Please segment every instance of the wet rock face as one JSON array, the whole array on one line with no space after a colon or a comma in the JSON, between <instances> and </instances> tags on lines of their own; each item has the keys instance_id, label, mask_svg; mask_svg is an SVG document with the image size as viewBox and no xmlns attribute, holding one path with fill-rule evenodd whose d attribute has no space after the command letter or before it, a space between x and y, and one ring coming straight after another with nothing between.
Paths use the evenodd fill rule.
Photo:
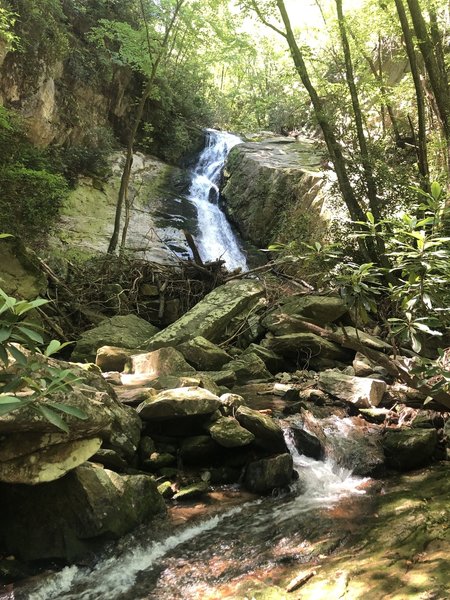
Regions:
<instances>
[{"instance_id":1,"label":"wet rock face","mask_svg":"<svg viewBox=\"0 0 450 600\"><path fill-rule=\"evenodd\" d=\"M235 416L240 425L252 433L255 437L255 445L272 453L281 452L286 452L287 448L281 428L275 421L266 415L242 405L236 411Z\"/></svg>"},{"instance_id":2,"label":"wet rock face","mask_svg":"<svg viewBox=\"0 0 450 600\"><path fill-rule=\"evenodd\" d=\"M293 473L293 460L291 454L281 454L272 458L263 459L249 463L245 471L244 480L245 487L250 491L263 494L271 492L274 488L285 487L291 482Z\"/></svg>"},{"instance_id":3,"label":"wet rock face","mask_svg":"<svg viewBox=\"0 0 450 600\"><path fill-rule=\"evenodd\" d=\"M222 192L225 199L227 211L231 218L237 225L243 235L259 247L267 246L272 240L274 230L279 225L286 210L299 211L302 215L312 211L319 220L322 203L318 197L318 189L322 176L319 170L320 158L311 142L296 142L288 137L257 142L240 144L231 150L226 166L227 180Z\"/></svg>"}]
</instances>

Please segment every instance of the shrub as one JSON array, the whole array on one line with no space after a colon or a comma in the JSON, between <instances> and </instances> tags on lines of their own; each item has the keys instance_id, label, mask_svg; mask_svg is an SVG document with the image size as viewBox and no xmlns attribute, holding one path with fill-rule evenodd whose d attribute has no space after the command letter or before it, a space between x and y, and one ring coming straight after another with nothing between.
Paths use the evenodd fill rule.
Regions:
<instances>
[{"instance_id":1,"label":"shrub","mask_svg":"<svg viewBox=\"0 0 450 600\"><path fill-rule=\"evenodd\" d=\"M4 166L0 171L0 188L2 192L0 199L0 208L2 216L2 228L10 233L14 234L26 241L35 241L52 227L58 215L61 204L67 195L68 189L67 183L63 177L59 175L52 174L44 170L33 170L19 166Z\"/></svg>"}]
</instances>

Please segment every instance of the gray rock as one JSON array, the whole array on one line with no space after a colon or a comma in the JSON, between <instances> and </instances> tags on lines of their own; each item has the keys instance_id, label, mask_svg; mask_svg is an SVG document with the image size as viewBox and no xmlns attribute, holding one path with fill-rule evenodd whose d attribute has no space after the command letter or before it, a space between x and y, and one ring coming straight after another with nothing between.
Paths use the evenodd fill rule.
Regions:
<instances>
[{"instance_id":1,"label":"gray rock","mask_svg":"<svg viewBox=\"0 0 450 600\"><path fill-rule=\"evenodd\" d=\"M254 142L236 145L229 154L226 166L228 177L223 192L226 202L227 212L231 214L234 222L238 223L241 233L258 247L266 247L273 239L273 233L281 224L288 207L291 215L294 211L299 221L306 213L309 220L320 222L321 218L320 214L321 202L317 200L318 183L322 177L320 170L320 156L310 142L298 142L293 144L285 140L271 140L262 143Z\"/></svg>"},{"instance_id":2,"label":"gray rock","mask_svg":"<svg viewBox=\"0 0 450 600\"><path fill-rule=\"evenodd\" d=\"M354 370L354 375L361 377L366 377L372 375L374 372L375 365L364 355L358 352L357 352L353 361L352 365Z\"/></svg>"},{"instance_id":3,"label":"gray rock","mask_svg":"<svg viewBox=\"0 0 450 600\"><path fill-rule=\"evenodd\" d=\"M101 448L96 453L91 459L91 462L98 463L104 466L105 468L113 470L117 472L124 472L128 467L126 461L116 452L114 450Z\"/></svg>"},{"instance_id":4,"label":"gray rock","mask_svg":"<svg viewBox=\"0 0 450 600\"><path fill-rule=\"evenodd\" d=\"M32 485L54 481L61 478L69 471L79 466L93 456L100 448L102 441L99 437L70 441L63 443L51 444L51 433L40 437L47 438L49 444L30 453L15 457L5 461L0 461L0 481L11 483Z\"/></svg>"},{"instance_id":5,"label":"gray rock","mask_svg":"<svg viewBox=\"0 0 450 600\"><path fill-rule=\"evenodd\" d=\"M431 459L436 448L437 440L437 433L435 429L402 429L398 430L387 431L383 439L383 447L386 458L386 462L388 466L398 470L404 471L418 468L427 464Z\"/></svg>"},{"instance_id":6,"label":"gray rock","mask_svg":"<svg viewBox=\"0 0 450 600\"><path fill-rule=\"evenodd\" d=\"M302 318L322 326L337 320L347 313L347 307L344 301L339 296L330 296L304 295L302 296L292 296L283 301L282 305L272 311L263 319L262 324L273 333L278 336L294 333L302 332Z\"/></svg>"},{"instance_id":7,"label":"gray rock","mask_svg":"<svg viewBox=\"0 0 450 600\"><path fill-rule=\"evenodd\" d=\"M257 411L244 406L240 406L236 411L235 416L238 421L244 428L252 433L255 437L255 444L260 447L272 453L282 452L286 452L287 449L282 430L279 426L272 418Z\"/></svg>"},{"instance_id":8,"label":"gray rock","mask_svg":"<svg viewBox=\"0 0 450 600\"><path fill-rule=\"evenodd\" d=\"M236 376L237 383L240 384L246 383L253 380L268 380L272 378L271 373L267 370L264 362L254 353L248 353L227 363L223 368L227 371L233 371Z\"/></svg>"},{"instance_id":9,"label":"gray rock","mask_svg":"<svg viewBox=\"0 0 450 600\"><path fill-rule=\"evenodd\" d=\"M309 433L299 426L295 425L291 425L291 429L293 433L296 448L300 453L317 460L323 459L325 453L325 449L321 441L316 436Z\"/></svg>"},{"instance_id":10,"label":"gray rock","mask_svg":"<svg viewBox=\"0 0 450 600\"><path fill-rule=\"evenodd\" d=\"M64 417L69 429L69 433L65 441L94 437L100 437L103 441L103 445L118 451L121 455L130 458L135 453L141 430L141 420L133 409L123 405L117 400L111 387L107 386L111 393L100 391L86 385L79 385L69 392L55 394L52 400L81 410L88 418L82 420L70 415ZM51 433L58 434L60 430L31 408L25 407L0 417L0 434L8 434L8 443L14 447L17 456L22 456L24 448L28 448L27 437L31 444L37 443L36 448L44 448L46 437L38 438L42 434ZM102 377L98 376L106 387ZM38 436L36 439L31 434Z\"/></svg>"},{"instance_id":11,"label":"gray rock","mask_svg":"<svg viewBox=\"0 0 450 600\"><path fill-rule=\"evenodd\" d=\"M47 280L42 271L38 266L36 256L32 251L28 250L18 238L14 237L1 240L0 247L0 287L9 295L30 300L44 294L47 287Z\"/></svg>"},{"instance_id":12,"label":"gray rock","mask_svg":"<svg viewBox=\"0 0 450 600\"><path fill-rule=\"evenodd\" d=\"M103 346L112 346L130 349L135 349L142 346L143 343L159 331L155 326L135 315L127 315L125 316L117 316L103 320L98 326L83 333L75 346L72 356L73 361L80 361L95 362L97 350Z\"/></svg>"},{"instance_id":13,"label":"gray rock","mask_svg":"<svg viewBox=\"0 0 450 600\"><path fill-rule=\"evenodd\" d=\"M244 478L244 484L247 489L253 492L264 494L265 493L270 493L274 488L285 487L291 482L293 474L293 460L291 454L282 454L275 457L263 459L249 463L246 468Z\"/></svg>"},{"instance_id":14,"label":"gray rock","mask_svg":"<svg viewBox=\"0 0 450 600\"><path fill-rule=\"evenodd\" d=\"M243 281L233 281L215 289L183 316L161 332L148 339L145 348L151 350L169 346L176 347L180 344L196 337L201 336L212 342L217 343L233 335L234 331L229 330L228 326L233 319L239 315L247 314L263 294L264 290L260 283L250 280Z\"/></svg>"},{"instance_id":15,"label":"gray rock","mask_svg":"<svg viewBox=\"0 0 450 600\"><path fill-rule=\"evenodd\" d=\"M196 369L202 371L211 371L220 370L222 366L231 360L231 357L223 350L220 347L201 336L198 336L185 342L177 347L178 351L182 353L185 359Z\"/></svg>"},{"instance_id":16,"label":"gray rock","mask_svg":"<svg viewBox=\"0 0 450 600\"><path fill-rule=\"evenodd\" d=\"M280 372L284 367L285 360L282 357L271 350L262 346L258 344L252 343L243 351L243 355L246 355L250 353L257 355L265 364L268 370L273 374Z\"/></svg>"},{"instance_id":17,"label":"gray rock","mask_svg":"<svg viewBox=\"0 0 450 600\"><path fill-rule=\"evenodd\" d=\"M76 560L87 553L97 549L108 539L118 538L151 516L165 511L164 503L152 478L145 475L123 476L88 463L75 469L57 481L35 486L0 484L0 554L12 554L23 560L52 559Z\"/></svg>"},{"instance_id":18,"label":"gray rock","mask_svg":"<svg viewBox=\"0 0 450 600\"><path fill-rule=\"evenodd\" d=\"M95 364L104 372L114 371L123 372L128 358L132 355L138 353L139 351L135 349L134 350L111 346L102 346L97 350Z\"/></svg>"},{"instance_id":19,"label":"gray rock","mask_svg":"<svg viewBox=\"0 0 450 600\"><path fill-rule=\"evenodd\" d=\"M222 417L208 427L211 437L220 445L226 448L232 448L245 446L251 443L255 438L254 434L242 427L236 419L230 416L231 417Z\"/></svg>"},{"instance_id":20,"label":"gray rock","mask_svg":"<svg viewBox=\"0 0 450 600\"><path fill-rule=\"evenodd\" d=\"M311 357L317 357L331 360L332 361L346 361L350 359L351 353L337 344L314 334L307 332L277 336L272 336L268 335L260 344L278 354L300 361L311 363Z\"/></svg>"},{"instance_id":21,"label":"gray rock","mask_svg":"<svg viewBox=\"0 0 450 600\"><path fill-rule=\"evenodd\" d=\"M183 417L197 415L206 415L211 414L220 408L221 404L219 397L218 397L207 390L199 387L191 387L187 388L178 388L161 392L151 401L142 403L136 410L143 420L162 420L177 417Z\"/></svg>"},{"instance_id":22,"label":"gray rock","mask_svg":"<svg viewBox=\"0 0 450 600\"><path fill-rule=\"evenodd\" d=\"M356 377L344 374L338 371L326 371L321 373L320 372L318 385L320 389L340 399L353 404L358 407L363 408L375 407L379 405L386 390L386 382L376 379Z\"/></svg>"},{"instance_id":23,"label":"gray rock","mask_svg":"<svg viewBox=\"0 0 450 600\"><path fill-rule=\"evenodd\" d=\"M127 363L127 372L139 375L146 375L158 377L165 376L169 376L182 373L195 373L195 369L187 363L182 354L172 347L166 347L151 352L134 355L128 358Z\"/></svg>"}]
</instances>

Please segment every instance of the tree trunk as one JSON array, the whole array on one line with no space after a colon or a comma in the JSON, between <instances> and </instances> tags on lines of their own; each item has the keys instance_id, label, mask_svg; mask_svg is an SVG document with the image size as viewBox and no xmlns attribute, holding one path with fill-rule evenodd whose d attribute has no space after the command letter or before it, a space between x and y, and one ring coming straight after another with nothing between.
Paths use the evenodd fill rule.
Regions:
<instances>
[{"instance_id":1,"label":"tree trunk","mask_svg":"<svg viewBox=\"0 0 450 600\"><path fill-rule=\"evenodd\" d=\"M422 187L427 192L429 188L429 172L427 151L425 99L420 73L412 36L403 2L403 0L395 0L396 7L402 29L405 47L409 62L415 90L418 120L418 132L417 141L418 161L419 171L422 178Z\"/></svg>"},{"instance_id":2,"label":"tree trunk","mask_svg":"<svg viewBox=\"0 0 450 600\"><path fill-rule=\"evenodd\" d=\"M128 139L125 165L122 174L116 209L113 233L110 240L107 253L112 254L116 250L119 238L122 211L124 202L128 203L128 191L130 180L133 161L133 154L134 146L138 129L141 122L146 102L150 95L155 81L160 63L166 51L170 34L173 28L181 8L185 0L178 0L175 6L174 11L164 33L159 52L154 61L152 67L148 80L145 86L135 113L133 122ZM149 54L151 57L151 48L149 31L142 0L141 1L141 7L147 35L147 42ZM122 238L121 248L124 248L126 240L126 235L128 227L131 208L128 204L127 209L127 221L124 228L125 234Z\"/></svg>"}]
</instances>

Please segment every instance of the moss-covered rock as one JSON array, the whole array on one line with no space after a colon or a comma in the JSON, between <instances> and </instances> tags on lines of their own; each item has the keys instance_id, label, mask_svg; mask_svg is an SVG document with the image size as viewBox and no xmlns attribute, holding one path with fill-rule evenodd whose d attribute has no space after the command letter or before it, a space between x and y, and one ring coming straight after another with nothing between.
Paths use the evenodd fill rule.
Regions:
<instances>
[{"instance_id":1,"label":"moss-covered rock","mask_svg":"<svg viewBox=\"0 0 450 600\"><path fill-rule=\"evenodd\" d=\"M222 417L208 427L211 436L218 444L226 448L233 448L245 446L251 443L255 438L254 434L242 427L236 419L230 416L231 417Z\"/></svg>"},{"instance_id":2,"label":"moss-covered rock","mask_svg":"<svg viewBox=\"0 0 450 600\"><path fill-rule=\"evenodd\" d=\"M401 429L397 430L387 431L383 439L383 447L386 458L387 465L398 470L405 471L417 468L426 465L430 460L436 448L437 440L437 433L435 429Z\"/></svg>"},{"instance_id":3,"label":"moss-covered rock","mask_svg":"<svg viewBox=\"0 0 450 600\"><path fill-rule=\"evenodd\" d=\"M94 362L96 359L96 354L98 349L104 346L114 346L127 349L135 349L139 347L159 331L155 326L135 315L129 315L112 317L104 320L96 327L84 332L76 344L72 354L73 361L81 361Z\"/></svg>"},{"instance_id":4,"label":"moss-covered rock","mask_svg":"<svg viewBox=\"0 0 450 600\"><path fill-rule=\"evenodd\" d=\"M196 337L187 341L179 346L177 348L189 363L198 370L205 371L213 371L221 369L225 363L229 362L231 358L223 349L201 336Z\"/></svg>"},{"instance_id":5,"label":"moss-covered rock","mask_svg":"<svg viewBox=\"0 0 450 600\"><path fill-rule=\"evenodd\" d=\"M79 467L58 481L31 487L27 486L0 484L0 552L7 555L12 554L24 560L51 559L59 558L67 560L74 560L98 547L104 540L119 537L149 517L165 511L164 501L158 492L153 478L145 475L120 475L102 468L87 464Z\"/></svg>"}]
</instances>

